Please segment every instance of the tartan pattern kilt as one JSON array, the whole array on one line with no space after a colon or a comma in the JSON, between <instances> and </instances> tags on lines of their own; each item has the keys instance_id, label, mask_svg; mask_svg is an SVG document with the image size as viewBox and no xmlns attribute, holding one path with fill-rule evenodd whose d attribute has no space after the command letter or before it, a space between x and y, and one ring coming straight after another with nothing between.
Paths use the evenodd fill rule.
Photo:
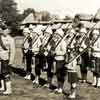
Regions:
<instances>
[{"instance_id":1,"label":"tartan pattern kilt","mask_svg":"<svg viewBox=\"0 0 100 100\"><path fill-rule=\"evenodd\" d=\"M9 61L7 60L1 60L0 63L1 63L0 66L0 74L6 75L10 74L11 70L10 71L10 66L8 65Z\"/></svg>"},{"instance_id":2,"label":"tartan pattern kilt","mask_svg":"<svg viewBox=\"0 0 100 100\"><path fill-rule=\"evenodd\" d=\"M78 76L77 72L68 72L68 82L70 83L74 83L78 82Z\"/></svg>"},{"instance_id":3,"label":"tartan pattern kilt","mask_svg":"<svg viewBox=\"0 0 100 100\"><path fill-rule=\"evenodd\" d=\"M91 59L91 63L92 71L98 74L100 74L100 58L96 57L92 57Z\"/></svg>"}]
</instances>

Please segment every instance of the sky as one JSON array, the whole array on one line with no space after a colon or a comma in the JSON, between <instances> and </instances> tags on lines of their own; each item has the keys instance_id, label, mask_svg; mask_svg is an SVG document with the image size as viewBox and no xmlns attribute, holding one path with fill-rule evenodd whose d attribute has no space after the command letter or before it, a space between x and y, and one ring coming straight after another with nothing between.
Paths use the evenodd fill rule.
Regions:
<instances>
[{"instance_id":1,"label":"sky","mask_svg":"<svg viewBox=\"0 0 100 100\"><path fill-rule=\"evenodd\" d=\"M100 0L16 0L16 1L18 4L18 8L20 11L21 12L25 9L29 8L33 8L37 11L47 10L48 11L52 14L57 14L62 17L66 15L74 16L76 13L81 13L92 14L94 15L99 8L100 6Z\"/></svg>"}]
</instances>

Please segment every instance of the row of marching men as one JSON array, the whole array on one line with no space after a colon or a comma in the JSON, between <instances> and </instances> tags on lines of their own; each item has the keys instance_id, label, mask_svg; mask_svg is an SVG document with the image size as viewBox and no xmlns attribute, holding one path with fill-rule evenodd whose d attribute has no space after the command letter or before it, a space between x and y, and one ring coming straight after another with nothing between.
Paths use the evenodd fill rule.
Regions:
<instances>
[{"instance_id":1,"label":"row of marching men","mask_svg":"<svg viewBox=\"0 0 100 100\"><path fill-rule=\"evenodd\" d=\"M23 33L25 37L24 39L23 48L24 57L26 60L26 69L27 73L25 77L26 79L30 79L32 70L32 58L35 58L35 80L33 80L33 83L39 85L39 81L42 69L46 69L47 73L47 84L44 86L47 86L49 89L52 84L53 73L54 74L51 69L54 69L54 65L56 67L55 76L56 74L58 86L55 90L55 91L59 93L63 93L63 87L65 79L66 73L68 73L68 82L70 83L71 87L71 94L67 97L72 98L76 98L77 91L76 91L78 79L77 69L77 65L79 65L81 70L82 82L86 82L87 74L87 68L89 67L92 69L93 75L94 80L92 85L95 86L100 86L100 60L99 62L100 56L100 46L99 31L98 29L95 29L91 31L91 29L87 28L86 29L82 23L80 23L80 20L78 16L75 16L75 18L72 24L72 28L64 30L63 31L62 26L61 24L51 25L33 25L31 24L23 29ZM81 56L80 54L81 52Z\"/></svg>"}]
</instances>

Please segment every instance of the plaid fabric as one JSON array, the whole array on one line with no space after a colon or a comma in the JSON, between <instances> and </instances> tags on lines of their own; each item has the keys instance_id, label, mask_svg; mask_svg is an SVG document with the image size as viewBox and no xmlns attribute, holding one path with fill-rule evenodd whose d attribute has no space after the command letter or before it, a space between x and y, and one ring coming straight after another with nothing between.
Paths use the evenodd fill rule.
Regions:
<instances>
[{"instance_id":1,"label":"plaid fabric","mask_svg":"<svg viewBox=\"0 0 100 100\"><path fill-rule=\"evenodd\" d=\"M98 74L100 74L100 58L94 57L92 59L91 65L92 63L92 71Z\"/></svg>"},{"instance_id":2,"label":"plaid fabric","mask_svg":"<svg viewBox=\"0 0 100 100\"><path fill-rule=\"evenodd\" d=\"M2 60L0 61L1 63L0 74L4 74L5 75L10 74L10 68L8 64L9 61L7 60Z\"/></svg>"},{"instance_id":3,"label":"plaid fabric","mask_svg":"<svg viewBox=\"0 0 100 100\"><path fill-rule=\"evenodd\" d=\"M87 68L89 65L89 57L87 51L85 54L84 52L81 56L81 68L80 66L81 72L86 73L87 72Z\"/></svg>"},{"instance_id":4,"label":"plaid fabric","mask_svg":"<svg viewBox=\"0 0 100 100\"><path fill-rule=\"evenodd\" d=\"M71 83L76 83L78 81L78 77L77 72L68 72L68 82Z\"/></svg>"}]
</instances>

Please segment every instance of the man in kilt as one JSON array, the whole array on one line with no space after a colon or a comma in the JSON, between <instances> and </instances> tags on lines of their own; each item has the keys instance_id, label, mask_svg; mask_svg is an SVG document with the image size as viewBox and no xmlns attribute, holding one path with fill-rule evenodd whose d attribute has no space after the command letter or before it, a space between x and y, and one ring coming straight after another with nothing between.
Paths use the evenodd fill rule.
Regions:
<instances>
[{"instance_id":1,"label":"man in kilt","mask_svg":"<svg viewBox=\"0 0 100 100\"><path fill-rule=\"evenodd\" d=\"M42 59L39 53L40 52L41 40L41 39L43 35L42 36L42 31L41 31L43 27L42 25L37 25L37 27L33 30L33 34L36 33L38 34L38 38L36 39L32 45L32 51L33 55L35 58L35 80L33 80L33 84L39 85L39 81L41 73L41 70L43 66L41 64L41 59Z\"/></svg>"},{"instance_id":2,"label":"man in kilt","mask_svg":"<svg viewBox=\"0 0 100 100\"><path fill-rule=\"evenodd\" d=\"M23 49L22 47L23 53L23 58L24 56L23 60L25 60L26 64L26 76L23 78L27 79L31 79L31 75L32 67L31 68L32 60L32 38L31 33L28 27L26 28L24 28L23 31L24 36Z\"/></svg>"},{"instance_id":3,"label":"man in kilt","mask_svg":"<svg viewBox=\"0 0 100 100\"><path fill-rule=\"evenodd\" d=\"M67 58L68 62L67 60L68 64L66 66L68 69L68 81L70 84L70 88L71 94L67 97L72 98L76 98L76 91L78 78L77 69L76 71L77 67L77 59L73 60L69 65L69 60L75 57L77 52L76 53L75 45L74 45L76 41L76 38L71 44L69 49L68 47L68 51L70 51L69 55L68 56L68 60Z\"/></svg>"},{"instance_id":4,"label":"man in kilt","mask_svg":"<svg viewBox=\"0 0 100 100\"><path fill-rule=\"evenodd\" d=\"M91 65L93 65L92 69L93 73L93 81L92 85L95 86L100 87L100 38L98 38L98 39L91 47L91 52L92 54L91 63L92 61ZM92 41L94 41L100 34L99 30L98 29L94 29L94 31L92 33Z\"/></svg>"},{"instance_id":5,"label":"man in kilt","mask_svg":"<svg viewBox=\"0 0 100 100\"><path fill-rule=\"evenodd\" d=\"M76 49L77 54L81 54L79 53L82 52L87 46L89 42L87 36L87 32L85 27L82 27L79 32L80 34L80 35L76 37L75 49ZM89 64L88 60L89 61L88 49L87 51L82 54L77 60L77 64L80 66L81 74L81 82L86 82L87 78L87 68Z\"/></svg>"},{"instance_id":6,"label":"man in kilt","mask_svg":"<svg viewBox=\"0 0 100 100\"><path fill-rule=\"evenodd\" d=\"M72 29L71 29L70 33L73 33L74 34L71 40L70 39L71 42L67 45L68 49L68 51L70 51L69 55L68 56L68 60L67 58L68 62L67 60L68 65L67 63L66 66L68 69L68 81L70 84L70 88L71 86L70 90L71 92L69 96L67 97L69 98L73 98L71 99L76 98L77 88L78 77L77 70L77 59L72 60L74 61L69 62L70 60L74 58L77 54L77 51L76 44L77 46L80 38L80 32L79 32L81 27L81 23L78 21L80 21L79 16L75 16L74 20L73 21Z\"/></svg>"},{"instance_id":7,"label":"man in kilt","mask_svg":"<svg viewBox=\"0 0 100 100\"><path fill-rule=\"evenodd\" d=\"M10 76L11 72L10 68L13 63L15 52L15 44L14 39L8 34L11 33L11 29L6 26L5 26L1 29L3 29L2 34L0 36L0 62L1 64L0 69L0 73L4 80L5 87L5 91L3 92L2 93L2 94L7 95L11 94L12 93L11 84L11 80Z\"/></svg>"},{"instance_id":8,"label":"man in kilt","mask_svg":"<svg viewBox=\"0 0 100 100\"><path fill-rule=\"evenodd\" d=\"M55 51L55 56L54 57L56 64L56 74L58 86L56 90L54 90L58 93L62 93L63 91L63 86L64 82L65 78L64 80L66 74L65 65L65 60L66 48L66 44L65 40L62 40L61 43L59 43L57 47L56 46L54 53ZM64 34L64 33L62 29L60 28L58 29L57 29L55 33L60 34L63 38Z\"/></svg>"},{"instance_id":9,"label":"man in kilt","mask_svg":"<svg viewBox=\"0 0 100 100\"><path fill-rule=\"evenodd\" d=\"M45 48L44 53L46 60L46 64L47 78L47 84L43 85L46 87L50 88L51 87L53 74L52 72L54 59L54 55L52 53L51 55L51 50L49 51L50 46L54 45L51 43L50 42L52 38L53 35L52 32L53 34L52 29L51 25L49 25L45 32L48 34L48 37L45 38L49 40L44 40L44 38L42 43L44 46L44 50ZM45 42L46 42L46 43L45 44Z\"/></svg>"}]
</instances>

